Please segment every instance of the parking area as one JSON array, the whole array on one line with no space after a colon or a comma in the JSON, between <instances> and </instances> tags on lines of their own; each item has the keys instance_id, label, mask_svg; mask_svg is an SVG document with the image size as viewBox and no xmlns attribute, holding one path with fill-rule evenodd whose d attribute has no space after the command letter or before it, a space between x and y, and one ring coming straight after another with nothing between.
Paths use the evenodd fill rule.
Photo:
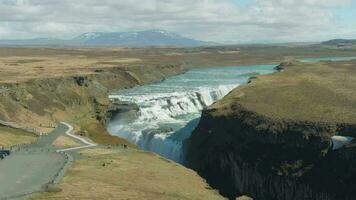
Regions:
<instances>
[{"instance_id":1,"label":"parking area","mask_svg":"<svg viewBox=\"0 0 356 200\"><path fill-rule=\"evenodd\" d=\"M68 157L62 153L57 153L55 148L53 148L52 144L55 139L61 135L63 135L68 128L63 125L58 127L49 135L40 137L39 140L31 144L23 145L19 145L9 148L4 148L0 149L0 200L17 199L23 199L23 197L36 192L44 191L48 184L52 183L57 177L61 175L62 170L68 161Z\"/></svg>"},{"instance_id":2,"label":"parking area","mask_svg":"<svg viewBox=\"0 0 356 200\"><path fill-rule=\"evenodd\" d=\"M18 198L25 195L38 191L42 191L44 187L54 179L57 175L57 174L64 165L65 163L65 158L63 155L50 151L43 149L38 148L38 149L25 150L25 149L18 151L14 152L9 156L0 161L0 171L3 173L0 173L0 199L9 199Z\"/></svg>"}]
</instances>

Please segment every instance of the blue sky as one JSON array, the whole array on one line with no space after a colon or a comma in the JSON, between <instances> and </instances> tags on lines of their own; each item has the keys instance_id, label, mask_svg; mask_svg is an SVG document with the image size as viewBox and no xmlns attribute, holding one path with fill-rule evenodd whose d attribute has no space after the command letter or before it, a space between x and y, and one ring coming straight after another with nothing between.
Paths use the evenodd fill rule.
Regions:
<instances>
[{"instance_id":1,"label":"blue sky","mask_svg":"<svg viewBox=\"0 0 356 200\"><path fill-rule=\"evenodd\" d=\"M335 8L333 11L334 14L337 21L347 26L352 26L356 27L356 2L352 2L351 5L342 7L340 8Z\"/></svg>"},{"instance_id":2,"label":"blue sky","mask_svg":"<svg viewBox=\"0 0 356 200\"><path fill-rule=\"evenodd\" d=\"M74 37L85 32L110 32L133 31L152 29L162 29L180 34L189 37L202 40L231 43L272 42L320 41L336 38L356 38L356 0L178 0L127 0L123 1L103 0L5 0L0 0L0 39L21 39L41 37L58 38L65 39Z\"/></svg>"}]
</instances>

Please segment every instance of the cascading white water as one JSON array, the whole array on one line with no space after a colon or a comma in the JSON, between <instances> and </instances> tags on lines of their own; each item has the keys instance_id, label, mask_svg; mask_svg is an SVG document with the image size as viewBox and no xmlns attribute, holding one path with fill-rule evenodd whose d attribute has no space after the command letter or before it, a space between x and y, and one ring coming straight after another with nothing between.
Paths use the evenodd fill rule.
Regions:
<instances>
[{"instance_id":1,"label":"cascading white water","mask_svg":"<svg viewBox=\"0 0 356 200\"><path fill-rule=\"evenodd\" d=\"M139 106L139 110L137 114L137 119L129 126L110 123L108 129L112 132L116 132L120 136L128 139L137 145L142 149L152 151L160 154L163 156L176 161L181 162L183 158L181 153L182 140L174 140L171 136L177 130L175 129L162 130L164 133L155 132L153 133L149 131L160 129L162 124L171 124L179 127L183 126L192 119L184 116L189 115L194 115L198 116L202 109L205 108L223 97L238 85L222 85L214 88L198 88L194 90L183 92L177 92L162 94L157 93L153 94L145 95L128 96L124 95L110 95L110 99L118 99L122 101L134 103Z\"/></svg>"},{"instance_id":2,"label":"cascading white water","mask_svg":"<svg viewBox=\"0 0 356 200\"><path fill-rule=\"evenodd\" d=\"M210 105L217 100L221 98L238 85L223 85L215 88L197 88L197 90L182 92L165 93L163 94L157 93L145 95L125 96L127 95L110 95L109 97L112 99L118 99L122 101L134 103L140 106L139 117L138 121L145 122L159 123L161 122L168 121L173 122L178 120L175 117L193 113L198 113L205 107Z\"/></svg>"},{"instance_id":3,"label":"cascading white water","mask_svg":"<svg viewBox=\"0 0 356 200\"><path fill-rule=\"evenodd\" d=\"M228 67L192 70L184 74L170 78L161 83L138 87L124 91L120 91L109 96L110 99L117 99L123 102L130 102L138 105L139 110L136 114L136 118L128 122L124 119L126 115L121 115L112 120L107 127L110 133L127 139L137 145L142 149L155 152L165 157L179 162L183 162L182 145L182 141L189 137L191 133L199 122L199 118L202 110L216 101L222 98L237 86L246 82L251 75L262 74L273 72L274 65L261 65L263 66Z\"/></svg>"}]
</instances>

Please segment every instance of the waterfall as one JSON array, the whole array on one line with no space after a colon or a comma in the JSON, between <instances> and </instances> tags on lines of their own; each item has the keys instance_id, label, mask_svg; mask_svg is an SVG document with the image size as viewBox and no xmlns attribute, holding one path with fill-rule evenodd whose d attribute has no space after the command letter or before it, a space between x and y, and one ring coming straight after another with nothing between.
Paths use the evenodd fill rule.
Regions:
<instances>
[{"instance_id":1,"label":"waterfall","mask_svg":"<svg viewBox=\"0 0 356 200\"><path fill-rule=\"evenodd\" d=\"M137 113L119 113L109 124L107 128L110 133L127 139L142 149L155 152L165 157L181 163L184 161L182 153L182 141L189 137L191 133L198 124L202 110L216 101L222 98L238 85L246 83L251 76L270 73L274 71L275 65L254 65L250 66L237 66L193 69L181 75L171 77L160 83L142 86L125 90L119 91L110 95L109 98L123 102L130 102L136 104L139 108Z\"/></svg>"},{"instance_id":2,"label":"waterfall","mask_svg":"<svg viewBox=\"0 0 356 200\"><path fill-rule=\"evenodd\" d=\"M130 123L130 126L124 125L120 123L120 119L113 120L108 127L109 132L113 134L127 139L135 144L141 149L155 152L165 157L179 162L183 162L182 147L182 141L190 136L190 134L196 126L202 110L216 101L222 98L238 85L222 85L214 87L208 88L201 87L191 90L183 92L139 94L135 95L110 95L110 99L117 99L121 101L129 102L137 104L139 108L136 119ZM196 119L189 123L192 119ZM188 115L190 117L184 117Z\"/></svg>"}]
</instances>

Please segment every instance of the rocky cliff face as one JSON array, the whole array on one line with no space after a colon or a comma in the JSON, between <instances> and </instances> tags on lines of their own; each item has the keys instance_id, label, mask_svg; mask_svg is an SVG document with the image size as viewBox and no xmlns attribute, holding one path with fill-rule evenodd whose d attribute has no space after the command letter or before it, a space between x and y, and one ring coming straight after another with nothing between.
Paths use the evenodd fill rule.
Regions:
<instances>
[{"instance_id":1,"label":"rocky cliff face","mask_svg":"<svg viewBox=\"0 0 356 200\"><path fill-rule=\"evenodd\" d=\"M55 78L31 80L23 83L4 83L0 85L0 120L14 122L23 126L38 129L54 122L63 121L73 122L81 120L83 118L92 118L103 123L107 120L107 110L112 108L112 104L108 98L109 92L118 89L122 89L157 81L161 81L166 77L180 73L185 70L179 65L170 66L166 66L128 67L127 69L121 68L110 68L98 69L90 73L61 77Z\"/></svg>"},{"instance_id":2,"label":"rocky cliff face","mask_svg":"<svg viewBox=\"0 0 356 200\"><path fill-rule=\"evenodd\" d=\"M324 200L339 199L354 199L356 194L353 189L356 185L355 178L356 172L355 157L356 148L351 146L335 151L331 150L331 137L339 133L356 133L356 126L349 124L338 124L296 121L291 120L273 119L249 110L236 103L222 108L215 105L204 111L199 125L192 135L188 142L187 159L190 166L197 171L214 187L223 194L233 200L238 195L247 194L259 200L290 200L313 199Z\"/></svg>"},{"instance_id":3,"label":"rocky cliff face","mask_svg":"<svg viewBox=\"0 0 356 200\"><path fill-rule=\"evenodd\" d=\"M200 123L187 143L187 164L200 173L209 183L223 194L231 199L245 194L259 200L348 200L355 199L356 175L355 154L356 146L354 141L339 149L333 151L332 137L338 135L356 138L355 93L355 62L330 62L305 64L296 62L290 62L280 65L277 69L281 71L274 74L262 76L252 79L248 85L237 88L221 100L215 103L203 112Z\"/></svg>"}]
</instances>

